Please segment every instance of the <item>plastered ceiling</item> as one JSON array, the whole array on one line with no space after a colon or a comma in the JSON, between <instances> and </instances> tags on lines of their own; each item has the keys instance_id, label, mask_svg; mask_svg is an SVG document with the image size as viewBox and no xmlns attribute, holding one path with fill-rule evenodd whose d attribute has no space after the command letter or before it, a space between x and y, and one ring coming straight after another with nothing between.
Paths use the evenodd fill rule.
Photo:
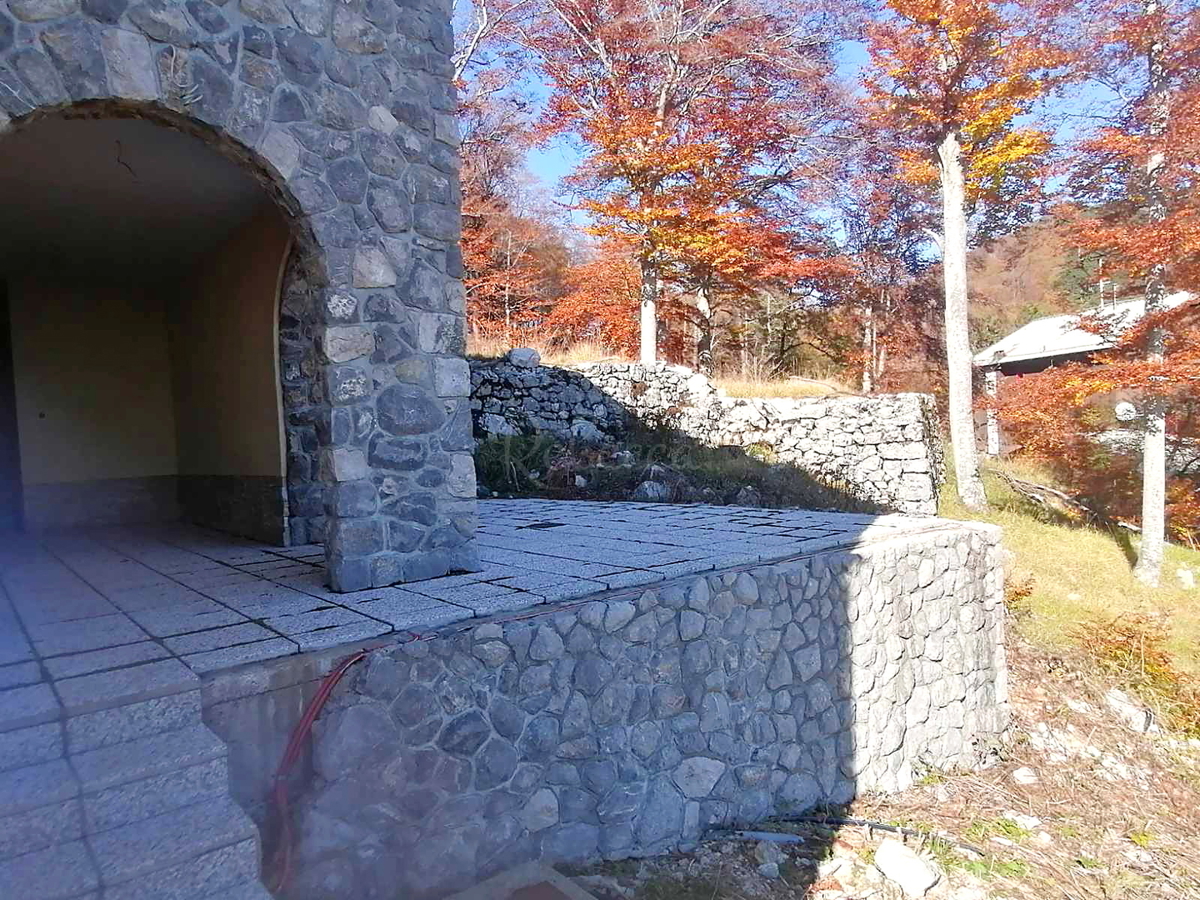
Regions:
<instances>
[{"instance_id":1,"label":"plastered ceiling","mask_svg":"<svg viewBox=\"0 0 1200 900\"><path fill-rule=\"evenodd\" d=\"M261 186L241 168L194 137L154 123L133 119L55 119L50 117L0 138L0 276L31 270L90 272L101 278L107 271L140 270L156 274L183 273L241 223L271 201Z\"/></svg>"}]
</instances>

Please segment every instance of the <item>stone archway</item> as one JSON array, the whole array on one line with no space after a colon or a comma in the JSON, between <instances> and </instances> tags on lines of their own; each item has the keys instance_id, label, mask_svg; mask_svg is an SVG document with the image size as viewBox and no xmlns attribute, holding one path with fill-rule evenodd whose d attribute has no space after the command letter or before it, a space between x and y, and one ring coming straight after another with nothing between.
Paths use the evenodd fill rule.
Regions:
<instances>
[{"instance_id":1,"label":"stone archway","mask_svg":"<svg viewBox=\"0 0 1200 900\"><path fill-rule=\"evenodd\" d=\"M230 158L260 181L288 220L306 287L304 310L279 333L298 364L290 386L287 353L282 360L284 387L305 387L304 403L284 404L289 460L305 459L304 480L321 494L328 569L335 590L354 590L474 568L474 474L470 456L469 374L463 356L463 328L454 98L449 78L450 17L441 0L414 0L401 6L380 0L244 0L237 4L55 0L9 0L0 4L0 134L26 128L49 115L139 117L186 132Z\"/></svg>"}]
</instances>

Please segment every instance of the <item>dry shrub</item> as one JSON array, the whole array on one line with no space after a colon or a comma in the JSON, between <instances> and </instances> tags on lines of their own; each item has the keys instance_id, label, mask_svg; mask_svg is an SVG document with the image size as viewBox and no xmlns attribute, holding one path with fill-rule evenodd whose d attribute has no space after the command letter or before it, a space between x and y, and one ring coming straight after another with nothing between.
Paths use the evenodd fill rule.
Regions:
<instances>
[{"instance_id":1,"label":"dry shrub","mask_svg":"<svg viewBox=\"0 0 1200 900\"><path fill-rule=\"evenodd\" d=\"M1168 625L1159 618L1141 614L1120 617L1110 621L1083 623L1076 631L1082 645L1102 670L1120 679L1144 701L1157 710L1165 723L1172 728L1190 735L1200 736L1200 682L1176 667L1172 654L1166 649L1169 633Z\"/></svg>"},{"instance_id":2,"label":"dry shrub","mask_svg":"<svg viewBox=\"0 0 1200 900\"><path fill-rule=\"evenodd\" d=\"M1003 598L1005 606L1009 613L1016 618L1022 618L1028 616L1031 612L1029 601L1035 586L1035 579L1031 576L1026 576L1022 579L1010 574L1005 577Z\"/></svg>"}]
</instances>

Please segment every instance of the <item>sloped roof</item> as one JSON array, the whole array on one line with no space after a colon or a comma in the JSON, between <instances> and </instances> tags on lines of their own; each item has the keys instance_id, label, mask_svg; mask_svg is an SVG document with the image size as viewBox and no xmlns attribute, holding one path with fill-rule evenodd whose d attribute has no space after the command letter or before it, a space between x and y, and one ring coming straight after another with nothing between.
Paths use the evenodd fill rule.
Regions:
<instances>
[{"instance_id":1,"label":"sloped roof","mask_svg":"<svg viewBox=\"0 0 1200 900\"><path fill-rule=\"evenodd\" d=\"M1083 312L1045 317L1034 320L974 355L974 363L978 366L998 366L1007 363L1095 352L1111 348L1114 344L1104 336L1080 328L1079 324L1083 316L1093 315L1112 320L1120 327L1127 327L1142 317L1145 310L1144 296L1103 305ZM1182 291L1168 295L1164 301L1167 308L1173 308L1194 298L1190 293Z\"/></svg>"}]
</instances>

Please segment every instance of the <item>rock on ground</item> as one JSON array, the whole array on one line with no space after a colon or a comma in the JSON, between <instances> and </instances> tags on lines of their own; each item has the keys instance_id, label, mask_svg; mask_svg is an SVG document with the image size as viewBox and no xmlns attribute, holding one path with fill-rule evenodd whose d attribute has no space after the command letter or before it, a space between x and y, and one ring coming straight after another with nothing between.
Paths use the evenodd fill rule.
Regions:
<instances>
[{"instance_id":1,"label":"rock on ground","mask_svg":"<svg viewBox=\"0 0 1200 900\"><path fill-rule=\"evenodd\" d=\"M890 838L883 841L876 851L874 859L875 865L884 876L898 885L908 898L921 898L940 881L940 875L929 863L900 841Z\"/></svg>"}]
</instances>

